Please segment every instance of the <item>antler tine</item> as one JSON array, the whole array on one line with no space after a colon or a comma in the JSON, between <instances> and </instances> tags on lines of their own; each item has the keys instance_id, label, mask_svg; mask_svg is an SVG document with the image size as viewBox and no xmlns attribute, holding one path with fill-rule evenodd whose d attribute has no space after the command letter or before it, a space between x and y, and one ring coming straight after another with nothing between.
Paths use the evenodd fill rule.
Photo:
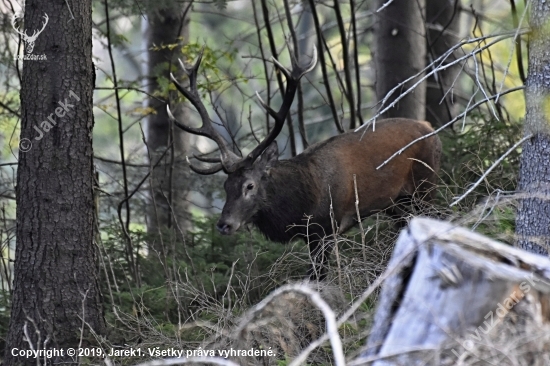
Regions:
<instances>
[{"instance_id":1,"label":"antler tine","mask_svg":"<svg viewBox=\"0 0 550 366\"><path fill-rule=\"evenodd\" d=\"M314 46L312 60L306 67L301 67L297 65L297 61L292 57L292 70L290 71L280 64L277 60L273 59L275 65L285 76L287 80L287 84L282 104L279 111L275 111L264 102L257 92L256 93L260 101L260 103L275 120L275 125L267 137L263 140L250 152L246 158L233 165L232 172L242 167L251 165L276 138L283 128L284 122L292 104L301 77L314 68L317 62L317 50Z\"/></svg>"},{"instance_id":2,"label":"antler tine","mask_svg":"<svg viewBox=\"0 0 550 366\"><path fill-rule=\"evenodd\" d=\"M203 56L205 47L203 46L200 51L198 56L194 64L189 68L185 66L181 59L178 59L180 65L183 70L190 80L190 86L191 90L196 90L197 88L197 78L198 70L202 61Z\"/></svg>"},{"instance_id":3,"label":"antler tine","mask_svg":"<svg viewBox=\"0 0 550 366\"><path fill-rule=\"evenodd\" d=\"M202 175L210 175L218 172L223 169L223 165L220 163L217 164L208 168L199 168L195 166L194 167L187 156L186 160L191 170L196 173Z\"/></svg>"},{"instance_id":4,"label":"antler tine","mask_svg":"<svg viewBox=\"0 0 550 366\"><path fill-rule=\"evenodd\" d=\"M199 67L201 62L202 62L202 58L204 54L205 46L203 46L199 52L199 54L192 67L189 68L185 66L181 60L182 59L178 59L179 62L181 66L186 72L186 73L189 72L197 71Z\"/></svg>"},{"instance_id":5,"label":"antler tine","mask_svg":"<svg viewBox=\"0 0 550 366\"><path fill-rule=\"evenodd\" d=\"M209 136L199 129L189 126L186 125L178 121L172 113L170 109L169 105L167 105L167 113L170 120L175 123L176 126L182 129L187 132L207 137L209 137Z\"/></svg>"},{"instance_id":6,"label":"antler tine","mask_svg":"<svg viewBox=\"0 0 550 366\"><path fill-rule=\"evenodd\" d=\"M292 71L290 71L285 67L276 59L272 56L272 60L276 67L284 74L287 79L291 78L297 80L298 80L304 75L312 70L316 66L318 54L317 55L317 50L315 45L313 45L313 53L311 61L308 65L304 67L300 67L296 58L292 52L290 56L291 59Z\"/></svg>"},{"instance_id":7,"label":"antler tine","mask_svg":"<svg viewBox=\"0 0 550 366\"><path fill-rule=\"evenodd\" d=\"M274 57L272 55L271 59L274 64L285 76L288 80L291 76L291 72L284 66ZM294 68L295 62L294 58L292 55L291 58L291 63Z\"/></svg>"},{"instance_id":8,"label":"antler tine","mask_svg":"<svg viewBox=\"0 0 550 366\"><path fill-rule=\"evenodd\" d=\"M272 56L272 61L276 66L285 76L287 80L291 79L297 81L304 75L312 70L316 66L318 58L317 49L315 45L313 45L313 53L312 58L310 62L306 67L302 67L298 66L298 62L292 52L290 53L291 57L291 61L293 68L291 72L277 60ZM256 95L261 105L273 118L277 119L277 112L267 105L256 90Z\"/></svg>"},{"instance_id":9,"label":"antler tine","mask_svg":"<svg viewBox=\"0 0 550 366\"><path fill-rule=\"evenodd\" d=\"M201 156L199 156L195 154L193 154L193 157L198 160L202 162L211 163L221 163L221 159L219 158L212 158Z\"/></svg>"},{"instance_id":10,"label":"antler tine","mask_svg":"<svg viewBox=\"0 0 550 366\"><path fill-rule=\"evenodd\" d=\"M275 111L263 100L257 90L255 93L257 97L259 100L261 106L274 118L276 118L277 114L277 112Z\"/></svg>"},{"instance_id":11,"label":"antler tine","mask_svg":"<svg viewBox=\"0 0 550 366\"><path fill-rule=\"evenodd\" d=\"M307 73L308 73L314 69L317 63L318 57L317 49L315 45L313 45L313 54L309 65L308 65L304 68L301 69L301 72L298 77L300 78Z\"/></svg>"}]
</instances>

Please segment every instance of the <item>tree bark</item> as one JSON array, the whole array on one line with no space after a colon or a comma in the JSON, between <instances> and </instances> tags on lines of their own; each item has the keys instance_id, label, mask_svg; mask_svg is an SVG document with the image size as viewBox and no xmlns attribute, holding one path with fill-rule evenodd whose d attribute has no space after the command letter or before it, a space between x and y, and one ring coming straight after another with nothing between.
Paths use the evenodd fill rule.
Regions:
<instances>
[{"instance_id":1,"label":"tree bark","mask_svg":"<svg viewBox=\"0 0 550 366\"><path fill-rule=\"evenodd\" d=\"M460 24L459 0L427 0L426 6L427 46L427 54L426 65L430 64L436 59L444 54L453 46L457 44L459 40ZM430 122L435 126L440 126L446 122L450 121L456 114L456 104L453 103L453 92L448 90L451 88L460 69L460 65L457 64L435 74L431 76L427 79L426 92L426 120ZM440 64L445 65L456 59L453 54Z\"/></svg>"},{"instance_id":2,"label":"tree bark","mask_svg":"<svg viewBox=\"0 0 550 366\"><path fill-rule=\"evenodd\" d=\"M147 215L147 225L149 233L156 236L168 230L173 231L185 227L187 216L187 202L185 198L188 192L187 182L189 170L185 161L186 149L189 143L189 134L170 124L166 110L166 103L153 98L149 98L146 105L155 112L147 117L146 124L146 137L152 164L156 163L165 151L170 147L169 153L165 155L161 162L153 171L151 177L151 202ZM147 59L145 64L146 88L149 93L158 95L160 87L159 77L170 78L170 69L179 64L177 60L180 56L179 47L173 49L165 46L172 44L182 44L181 38L187 41L189 19L184 15L185 9L189 10L189 4L178 6L153 11L148 14L144 24L144 37L147 49L146 55ZM171 105L172 110L179 121L185 121L189 116L181 105ZM160 247L161 240L155 240L155 249L164 254L166 249Z\"/></svg>"},{"instance_id":3,"label":"tree bark","mask_svg":"<svg viewBox=\"0 0 550 366\"><path fill-rule=\"evenodd\" d=\"M89 344L90 326L98 335L104 332L102 301L98 283L98 268L96 247L94 240L93 163L92 136L93 120L92 105L95 74L92 59L92 9L90 0L55 2L26 0L24 29L29 33L42 28L45 13L50 19L36 40L33 55L45 54L48 60L27 60L23 62L21 97L22 112L21 139L17 177L17 235L13 298L4 365L36 364L37 359L12 356L12 349L30 350L29 341L35 349L65 349L79 346L82 337L84 346ZM73 363L77 361L66 354L49 359L53 363Z\"/></svg>"},{"instance_id":4,"label":"tree bark","mask_svg":"<svg viewBox=\"0 0 550 366\"><path fill-rule=\"evenodd\" d=\"M389 91L408 78L420 72L425 66L426 57L425 20L425 0L412 1L406 0L395 0L377 14L377 21L375 25L375 44L374 59L376 74L376 93L378 101L382 100ZM421 120L425 120L426 86L424 81L410 93L398 102L396 106L383 114L383 118L401 117ZM415 79L394 92L383 107L391 103L418 79ZM388 1L381 0L377 2L377 9L383 6Z\"/></svg>"},{"instance_id":5,"label":"tree bark","mask_svg":"<svg viewBox=\"0 0 550 366\"><path fill-rule=\"evenodd\" d=\"M443 365L468 364L465 359L472 361L479 357L488 363L491 352L472 351L487 345L497 349L496 339L508 330L509 320L514 322L512 328L525 338L525 333L535 329L549 332L550 312L550 260L497 242L483 236L441 221L423 218L414 218L408 229L401 232L387 270L393 271L384 283L367 346L367 350L362 354L361 361L353 364L386 365ZM543 365L545 361L538 354L518 351L512 354L522 361L514 364ZM495 357L502 357L499 352ZM457 362L460 357L463 363Z\"/></svg>"},{"instance_id":6,"label":"tree bark","mask_svg":"<svg viewBox=\"0 0 550 366\"><path fill-rule=\"evenodd\" d=\"M525 134L533 134L532 138L524 143L520 161L519 184L520 197L516 221L517 246L531 252L548 255L550 239L550 206L549 202L550 190L550 111L549 107L550 87L550 28L546 25L550 18L550 4L542 0L536 0L531 3L530 20L531 31L529 46L529 70L525 90L526 104Z\"/></svg>"}]
</instances>

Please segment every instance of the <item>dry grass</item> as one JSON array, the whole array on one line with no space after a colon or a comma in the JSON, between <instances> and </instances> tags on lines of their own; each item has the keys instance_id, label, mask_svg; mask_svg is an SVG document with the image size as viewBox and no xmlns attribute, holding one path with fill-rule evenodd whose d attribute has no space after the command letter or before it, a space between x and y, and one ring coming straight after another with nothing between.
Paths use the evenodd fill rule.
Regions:
<instances>
[{"instance_id":1,"label":"dry grass","mask_svg":"<svg viewBox=\"0 0 550 366\"><path fill-rule=\"evenodd\" d=\"M314 341L325 334L327 325L325 317L316 304L303 294L294 292L287 292L275 298L253 319L243 327L241 322L251 310L246 294L249 290L263 286L272 288L274 283L301 286L315 290L328 305L338 320L383 273L390 258L398 231L393 229L394 221L382 213L363 221L363 233L356 229L347 235L330 235L325 238L325 244L332 245L337 240L329 264L327 279L321 283L305 281L301 278L292 278L284 274L302 272L304 276L310 260L306 243L300 240L292 243L288 251L275 262L263 275L253 278L250 273L231 273L233 280L222 295L215 297L195 286L185 272L178 280L166 284L182 308L192 303L193 311L186 310L192 315L179 321L176 334L171 335L161 329L140 300L136 298L134 315L117 312L117 328L124 328L124 333L136 333L135 345L144 348L171 348L188 350L271 349L276 353L276 357L229 357L240 365L278 365L279 360L292 360ZM376 295L375 287L371 287L372 295L345 320L339 329L344 354L354 356L365 343L374 311ZM331 364L334 356L329 343L325 342L313 350L306 360L313 364ZM103 340L104 347L120 346L121 340L114 345ZM123 362L136 363L130 359ZM237 286L243 291L234 291Z\"/></svg>"},{"instance_id":2,"label":"dry grass","mask_svg":"<svg viewBox=\"0 0 550 366\"><path fill-rule=\"evenodd\" d=\"M322 284L305 282L300 278L290 277L288 273L305 272L310 260L305 243L295 240L284 254L260 276L254 276L250 273L231 273L233 280L223 293L213 296L197 286L183 274L166 284L179 305L189 316L180 318L176 333L167 332L148 315L147 310L137 298L134 315L118 313L118 326L137 335L131 344L144 348L171 348L187 350L270 350L275 351L276 357L228 357L238 365L288 365L317 339L326 334L327 322L321 310L309 297L297 292L286 292L275 298L243 326L242 322L254 310L247 298L247 292L253 289L278 287L284 285L302 285L319 293L338 319L360 300L362 304L339 326L339 337L342 342L342 350L350 365L358 357L367 337L374 313L377 293L376 286L387 266L398 232L393 228L396 222L382 212L363 221L362 226L342 236L328 235L325 239L326 244L336 243L329 265L327 279ZM519 314L511 313L502 326L476 344L472 350L463 354L462 339L458 338L446 348L426 351L427 364L448 365L471 365L492 364L507 365L550 364L544 352L550 343L550 330L539 326L529 318L528 309ZM515 212L515 196L499 191L475 205L472 200L465 200L458 208L448 208L461 187L444 185L438 187L438 203L412 211L410 217L424 215L446 219L458 225L474 229L504 242L513 243L513 230L506 227ZM307 363L317 365L334 365L334 352L327 339L307 355ZM124 360L116 359L116 363L136 364L137 360ZM517 321L529 322L518 332ZM365 290L372 292L367 300L363 301ZM109 348L114 345L103 340L104 347ZM462 356L457 358L452 349ZM198 360L194 364L205 364Z\"/></svg>"}]
</instances>

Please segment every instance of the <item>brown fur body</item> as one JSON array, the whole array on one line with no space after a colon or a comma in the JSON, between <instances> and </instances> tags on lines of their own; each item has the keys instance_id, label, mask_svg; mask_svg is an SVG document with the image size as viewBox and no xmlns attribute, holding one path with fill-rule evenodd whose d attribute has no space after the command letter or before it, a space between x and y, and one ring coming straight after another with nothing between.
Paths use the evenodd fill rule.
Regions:
<instances>
[{"instance_id":1,"label":"brown fur body","mask_svg":"<svg viewBox=\"0 0 550 366\"><path fill-rule=\"evenodd\" d=\"M318 247L319 239L333 233L330 212L331 202L339 234L345 232L358 221L355 203L354 174L356 178L360 214L363 218L413 198L418 202L430 200L434 194L441 152L441 142L437 136L432 136L416 143L378 170L376 168L394 153L412 141L434 131L428 122L396 118L376 122L376 128L368 127L365 131L345 133L313 145L292 159L279 161L276 144L271 145L252 167L230 173L225 184L227 200L217 227L223 234L231 234L245 223L254 223L265 236L274 241L287 242L298 236L309 236L310 248L314 258L321 254L321 263L326 262L326 252ZM396 208L390 210L390 214L402 215L404 211Z\"/></svg>"}]
</instances>

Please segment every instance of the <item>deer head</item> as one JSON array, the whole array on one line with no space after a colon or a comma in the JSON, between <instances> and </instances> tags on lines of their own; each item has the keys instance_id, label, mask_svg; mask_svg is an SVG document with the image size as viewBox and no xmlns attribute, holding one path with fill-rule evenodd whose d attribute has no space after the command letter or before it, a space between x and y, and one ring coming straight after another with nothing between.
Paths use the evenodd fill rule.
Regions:
<instances>
[{"instance_id":1,"label":"deer head","mask_svg":"<svg viewBox=\"0 0 550 366\"><path fill-rule=\"evenodd\" d=\"M189 88L185 88L171 75L172 80L179 91L191 102L198 112L202 121L202 127L198 128L191 127L176 120L167 105L168 116L180 128L190 133L207 137L215 141L220 149L220 158L206 158L195 156L198 161L215 164L208 168L199 168L189 163L191 169L195 172L203 175L215 173L223 169L228 176L224 186L227 196L227 200L217 227L222 234L233 234L243 223L248 223L260 207L266 188L264 183L268 168L275 164L278 157L278 150L275 140L281 131L297 90L300 78L315 67L317 60L317 52L315 48L311 62L306 67L300 67L296 59L291 54L292 70L288 70L275 59L272 59L275 66L287 78L287 83L284 93L281 107L277 112L271 108L256 94L261 104L275 121L275 125L268 135L245 157L240 157L236 155L223 137L213 128L212 123L200 98L197 88L197 73L202 57L202 51L192 68L186 68L180 60L181 66L189 78Z\"/></svg>"},{"instance_id":2,"label":"deer head","mask_svg":"<svg viewBox=\"0 0 550 366\"><path fill-rule=\"evenodd\" d=\"M33 51L35 42L37 38L42 32L45 28L47 24L49 19L47 14L45 13L43 17L44 18L44 22L42 27L39 31L35 30L31 36L27 35L26 30L23 32L17 27L16 23L17 19L20 19L21 17L15 14L13 15L12 20L12 25L18 34L20 34L26 46L26 51L29 55Z\"/></svg>"}]
</instances>

